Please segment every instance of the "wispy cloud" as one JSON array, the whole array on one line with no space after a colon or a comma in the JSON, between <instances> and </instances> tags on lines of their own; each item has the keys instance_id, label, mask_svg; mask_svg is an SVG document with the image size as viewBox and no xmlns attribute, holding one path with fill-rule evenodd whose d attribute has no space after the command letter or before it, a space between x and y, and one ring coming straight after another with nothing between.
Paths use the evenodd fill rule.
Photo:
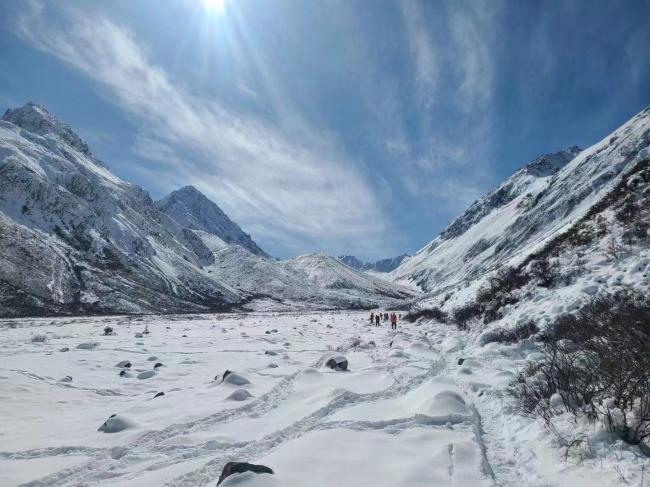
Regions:
<instances>
[{"instance_id":1,"label":"wispy cloud","mask_svg":"<svg viewBox=\"0 0 650 487\"><path fill-rule=\"evenodd\" d=\"M490 168L492 113L494 108L495 44L496 23L501 7L500 2L449 2L432 9L430 4L414 0L400 2L402 19L416 82L414 86L417 94L417 139L408 141L398 138L387 142L389 150L404 157L408 163L401 178L404 188L415 197L435 200L437 206L445 208L450 212L462 211L485 187Z\"/></svg>"},{"instance_id":2,"label":"wispy cloud","mask_svg":"<svg viewBox=\"0 0 650 487\"><path fill-rule=\"evenodd\" d=\"M428 108L435 98L439 72L440 56L431 38L421 3L417 1L410 1L402 0L400 5L410 50L414 63L419 96Z\"/></svg>"},{"instance_id":3,"label":"wispy cloud","mask_svg":"<svg viewBox=\"0 0 650 487\"><path fill-rule=\"evenodd\" d=\"M302 248L325 248L333 252L344 250L340 246L362 240L368 247L383 248L382 237L386 229L386 220L371 188L352 160L333 142L303 124L296 131L301 137L280 130L262 119L230 112L216 101L191 94L161 67L154 64L134 34L99 12L80 12L71 7L61 7L57 21L44 21L42 4L33 3L15 25L16 33L33 47L57 57L98 83L105 97L123 109L134 121L140 133L135 148L140 156L161 162L150 173L152 183L172 187L193 184L215 200L248 230L263 241L266 235L285 242L285 248L303 241Z\"/></svg>"}]
</instances>

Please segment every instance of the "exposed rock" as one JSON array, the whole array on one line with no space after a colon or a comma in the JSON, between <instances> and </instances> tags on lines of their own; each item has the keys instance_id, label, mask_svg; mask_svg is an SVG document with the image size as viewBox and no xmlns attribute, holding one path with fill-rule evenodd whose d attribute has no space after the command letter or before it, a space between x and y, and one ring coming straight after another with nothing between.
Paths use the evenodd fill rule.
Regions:
<instances>
[{"instance_id":1,"label":"exposed rock","mask_svg":"<svg viewBox=\"0 0 650 487\"><path fill-rule=\"evenodd\" d=\"M340 371L348 371L348 361L346 357L340 354L331 354L323 356L318 364L321 367L325 366L333 370Z\"/></svg>"},{"instance_id":2,"label":"exposed rock","mask_svg":"<svg viewBox=\"0 0 650 487\"><path fill-rule=\"evenodd\" d=\"M263 473L274 474L272 469L263 465L252 464L245 462L228 462L224 466L221 474L217 483L217 486L221 484L226 478L234 474L246 472L253 472L258 474Z\"/></svg>"},{"instance_id":3,"label":"exposed rock","mask_svg":"<svg viewBox=\"0 0 650 487\"><path fill-rule=\"evenodd\" d=\"M133 422L124 417L113 414L99 427L98 431L106 433L115 433L134 427L135 425Z\"/></svg>"}]
</instances>

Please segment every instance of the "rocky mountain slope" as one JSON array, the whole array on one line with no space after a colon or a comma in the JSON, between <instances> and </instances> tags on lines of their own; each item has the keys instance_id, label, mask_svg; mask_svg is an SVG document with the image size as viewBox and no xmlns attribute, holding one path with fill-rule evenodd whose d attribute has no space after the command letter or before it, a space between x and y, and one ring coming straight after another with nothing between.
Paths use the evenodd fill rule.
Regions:
<instances>
[{"instance_id":1,"label":"rocky mountain slope","mask_svg":"<svg viewBox=\"0 0 650 487\"><path fill-rule=\"evenodd\" d=\"M0 121L0 316L85 313L192 312L240 308L261 299L278 304L308 298L308 305L321 307L370 306L384 299L401 299L412 294L395 285L381 282L360 273L336 289L330 285L339 281L339 270L331 266L332 275L316 283L301 266L272 260L212 202L193 188L184 188L155 203L145 190L118 178L100 161L95 158L86 143L67 125L39 105L29 103L21 108L7 111Z\"/></svg>"},{"instance_id":2,"label":"rocky mountain slope","mask_svg":"<svg viewBox=\"0 0 650 487\"><path fill-rule=\"evenodd\" d=\"M246 233L235 223L213 202L192 186L186 186L170 194L156 203L158 209L169 216L182 226L192 230L196 230L210 234L220 239L225 244L237 244L257 255L269 257L253 240L250 235Z\"/></svg>"},{"instance_id":3,"label":"rocky mountain slope","mask_svg":"<svg viewBox=\"0 0 650 487\"><path fill-rule=\"evenodd\" d=\"M602 199L631 171L642 161L649 158L650 132L650 109L646 109L598 143L582 152L575 146L561 152L540 157L515 173L498 188L474 203L435 239L391 273L390 277L398 282L417 284L422 290L435 294L457 289L478 281L502 266L518 264L560 235L569 231L595 205Z\"/></svg>"},{"instance_id":4,"label":"rocky mountain slope","mask_svg":"<svg viewBox=\"0 0 650 487\"><path fill-rule=\"evenodd\" d=\"M402 262L410 256L407 254L403 254L396 257L378 260L374 262L368 262L362 261L356 257L351 255L342 255L338 257L338 260L350 267L357 270L364 271L368 271L385 273L390 272L397 268Z\"/></svg>"},{"instance_id":5,"label":"rocky mountain slope","mask_svg":"<svg viewBox=\"0 0 650 487\"><path fill-rule=\"evenodd\" d=\"M136 312L156 307L162 311L195 310L227 306L241 300L240 296L203 275L199 269L213 260L210 250L192 233L158 210L146 191L118 178L93 156L88 147L68 126L38 105L29 103L21 108L7 111L0 121L0 246L2 272L0 276L0 314L105 311Z\"/></svg>"}]
</instances>

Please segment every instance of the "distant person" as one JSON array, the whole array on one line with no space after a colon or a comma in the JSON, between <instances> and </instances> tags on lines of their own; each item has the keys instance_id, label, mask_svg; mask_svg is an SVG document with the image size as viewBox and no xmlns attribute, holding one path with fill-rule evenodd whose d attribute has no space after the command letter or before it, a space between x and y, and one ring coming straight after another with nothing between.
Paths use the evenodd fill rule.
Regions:
<instances>
[{"instance_id":1,"label":"distant person","mask_svg":"<svg viewBox=\"0 0 650 487\"><path fill-rule=\"evenodd\" d=\"M375 323L377 327L380 326L380 314L378 313L375 317Z\"/></svg>"},{"instance_id":2,"label":"distant person","mask_svg":"<svg viewBox=\"0 0 650 487\"><path fill-rule=\"evenodd\" d=\"M384 319L386 322L389 318L389 316L388 312L385 312L384 315Z\"/></svg>"},{"instance_id":3,"label":"distant person","mask_svg":"<svg viewBox=\"0 0 650 487\"><path fill-rule=\"evenodd\" d=\"M375 319L374 316L374 312L371 312L370 315L370 322L372 325Z\"/></svg>"},{"instance_id":4,"label":"distant person","mask_svg":"<svg viewBox=\"0 0 650 487\"><path fill-rule=\"evenodd\" d=\"M391 329L396 330L397 326L397 317L396 313L392 313L391 316Z\"/></svg>"}]
</instances>

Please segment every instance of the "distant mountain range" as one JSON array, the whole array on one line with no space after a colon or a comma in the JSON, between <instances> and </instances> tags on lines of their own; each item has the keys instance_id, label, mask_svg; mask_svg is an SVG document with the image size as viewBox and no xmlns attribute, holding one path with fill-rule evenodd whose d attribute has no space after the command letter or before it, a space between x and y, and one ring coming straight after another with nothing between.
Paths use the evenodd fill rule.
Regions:
<instances>
[{"instance_id":1,"label":"distant mountain range","mask_svg":"<svg viewBox=\"0 0 650 487\"><path fill-rule=\"evenodd\" d=\"M390 272L396 268L406 259L411 256L407 254L403 254L396 257L379 260L372 262L368 262L362 261L354 256L350 255L342 255L338 257L339 260L351 268L362 271L371 271L385 273Z\"/></svg>"}]
</instances>

